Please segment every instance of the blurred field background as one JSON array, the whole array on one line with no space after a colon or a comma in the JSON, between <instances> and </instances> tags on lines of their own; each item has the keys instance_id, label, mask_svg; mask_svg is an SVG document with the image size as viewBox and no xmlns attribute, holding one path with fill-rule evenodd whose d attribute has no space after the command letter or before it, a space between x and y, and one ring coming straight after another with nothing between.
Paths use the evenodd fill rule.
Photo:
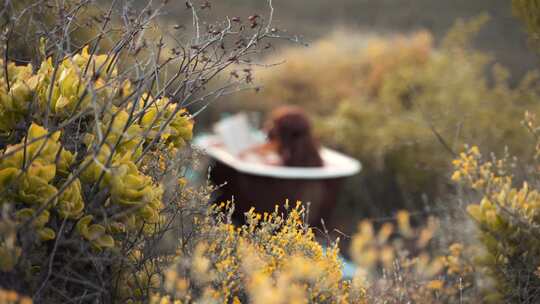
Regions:
<instances>
[{"instance_id":1,"label":"blurred field background","mask_svg":"<svg viewBox=\"0 0 540 304\"><path fill-rule=\"evenodd\" d=\"M491 20L481 31L474 43L475 48L492 53L499 62L512 70L514 77L519 77L540 61L527 44L527 36L518 19L512 16L511 1L499 0L477 0L473 1L463 0L448 1L440 0L342 0L336 1L314 0L296 0L292 1L278 0L273 2L275 11L274 25L281 30L303 37L305 42L310 43L337 30L344 29L369 35L374 34L405 33L420 30L427 30L432 32L437 42L441 40L458 18L469 18L484 13L491 15ZM205 12L214 17L227 15L245 17L257 13L266 12L268 8L266 0L230 0L228 1L211 1L212 9ZM190 11L186 9L184 1L176 1L177 8L165 17L173 23L191 25Z\"/></svg>"},{"instance_id":2,"label":"blurred field background","mask_svg":"<svg viewBox=\"0 0 540 304\"><path fill-rule=\"evenodd\" d=\"M77 3L35 5L33 13L12 19L12 12L40 2L35 0L7 1L13 7L0 17L17 34L0 41L9 62L0 78L0 129L7 132L0 142L0 183L2 187L0 225L0 300L31 294L36 303L55 303L60 299L109 299L104 301L170 303L171 297L189 301L245 303L287 303L309 298L310 303L538 303L540 298L540 191L540 130L536 117L540 110L540 62L533 50L540 50L540 0L460 1L217 1L171 1L162 13L144 0L98 1L99 5L66 15ZM362 161L363 172L347 181L334 210L321 225L305 226L306 212L301 203L271 213L256 214L257 200L245 215L246 225L235 226L234 204L211 200L217 185L206 184L206 163L195 149L178 150L222 117L243 110L261 123L277 105L300 105L312 121L319 142ZM97 60L108 64L107 55L92 56L84 46L104 34L96 25L111 22L111 31L94 45L101 53L128 46L128 50L115 54L121 74L114 67L104 74L100 68L79 73L84 65L95 68ZM89 109L85 90L97 88L91 113L78 112L79 102ZM209 97L230 84L231 94L215 99ZM267 26L268 4L273 3L273 27ZM342 269L341 256L353 260L353 264ZM69 120L61 134L50 129ZM520 23L512 16L512 5L526 24ZM145 109L135 107L141 99L153 106ZM108 6L118 17L111 19L104 13ZM172 80L178 67L173 59L181 61L178 79ZM209 69L218 73L202 73L212 62L220 63ZM80 114L96 120L73 120ZM225 18L234 19L234 26L226 27ZM26 164L26 149L35 159ZM43 148L36 152L36 141L44 141ZM242 184L261 198L265 194ZM107 127L104 140L95 141ZM208 51L204 42L213 41ZM108 157L112 166L103 166Z\"/></svg>"},{"instance_id":3,"label":"blurred field background","mask_svg":"<svg viewBox=\"0 0 540 304\"><path fill-rule=\"evenodd\" d=\"M258 112L261 121L276 106L286 104L301 105L312 118L321 143L346 153L360 160L364 166L361 174L348 180L341 194L333 215L326 223L328 229L351 234L356 228L359 220L368 218L380 223L393 218L399 210L407 209L415 224L423 223L431 215L441 216L454 224L463 219L462 210L456 211L459 194L451 180L451 161L467 144L477 145L484 151L526 159L534 153L529 134L523 128L521 120L526 110L536 112L540 104L537 68L540 61L522 23L513 14L511 2L503 0L454 1L450 2L441 0L283 1L273 1L273 25L279 34L299 38L299 43L275 40L266 55L254 54L253 61L267 65L247 71L230 71L239 74L249 73L253 80L248 86L259 88L222 97L199 114L195 128L195 133L208 131L213 123L225 115L242 111ZM200 30L205 32L213 21L237 17L244 23L252 15L266 16L269 12L268 1L210 1L200 0L191 2L198 7L198 17L203 21ZM178 39L193 37L194 30L192 12L185 1L172 2L162 17L157 35ZM347 249L350 241L345 237L340 246ZM194 113L201 108L196 106L189 110Z\"/></svg>"},{"instance_id":4,"label":"blurred field background","mask_svg":"<svg viewBox=\"0 0 540 304\"><path fill-rule=\"evenodd\" d=\"M398 209L407 209L420 220L433 213L448 213L448 204L439 204L455 193L449 179L450 159L467 144L476 144L489 151L504 154L506 147L499 142L524 143L528 137L520 123L521 113L538 105L537 79L533 71L539 62L523 26L513 15L510 1L503 0L455 1L425 0L363 1L273 1L275 26L279 32L298 36L305 45L284 42L271 46L276 50L260 62L279 65L255 70L253 86L260 86L260 91L239 93L225 98L210 107L199 116L197 130L204 130L224 114L246 110L262 112L261 118L279 104L296 104L302 106L314 120L321 143L352 155L363 163L364 169L359 176L348 181L329 226L347 232L352 231L360 218L391 218ZM211 1L211 7L202 11L208 19L225 15L246 20L248 16L268 12L267 1L237 1ZM178 9L166 17L169 22L189 32L192 20L183 1L176 3ZM509 154L526 157L532 150L520 144L513 144Z\"/></svg>"}]
</instances>

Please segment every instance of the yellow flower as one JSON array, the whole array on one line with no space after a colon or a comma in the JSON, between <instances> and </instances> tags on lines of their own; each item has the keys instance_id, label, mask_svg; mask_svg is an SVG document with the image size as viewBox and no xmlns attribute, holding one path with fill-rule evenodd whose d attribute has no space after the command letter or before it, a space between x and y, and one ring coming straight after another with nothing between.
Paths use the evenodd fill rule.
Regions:
<instances>
[{"instance_id":1,"label":"yellow flower","mask_svg":"<svg viewBox=\"0 0 540 304\"><path fill-rule=\"evenodd\" d=\"M451 179L452 181L457 182L461 181L461 173L460 171L456 171L452 174Z\"/></svg>"},{"instance_id":2,"label":"yellow flower","mask_svg":"<svg viewBox=\"0 0 540 304\"><path fill-rule=\"evenodd\" d=\"M432 280L427 284L427 288L434 290L441 290L443 288L444 284L444 282L440 280Z\"/></svg>"}]
</instances>

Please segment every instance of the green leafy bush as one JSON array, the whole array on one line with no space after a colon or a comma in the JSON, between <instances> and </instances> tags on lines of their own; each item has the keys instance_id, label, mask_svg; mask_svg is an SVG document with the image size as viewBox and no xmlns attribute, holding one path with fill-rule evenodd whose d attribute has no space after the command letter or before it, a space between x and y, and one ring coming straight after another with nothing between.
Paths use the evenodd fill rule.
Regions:
<instances>
[{"instance_id":1,"label":"green leafy bush","mask_svg":"<svg viewBox=\"0 0 540 304\"><path fill-rule=\"evenodd\" d=\"M186 148L192 137L193 118L185 108L191 104L206 104L221 94L222 88L213 93L201 93L209 81L232 65L240 65L249 54L260 51L257 43L274 36L266 24L248 27L238 24L228 27L218 21L206 32L195 31L194 38L166 40L158 37L154 42L150 33L157 23L156 18L167 3L149 4L138 9L117 2L102 10L94 1L69 2L62 4L15 2L7 1L0 12L9 34L2 38L3 59L0 63L0 287L30 295L37 303L54 303L62 301L144 303L161 287L164 267L168 266L180 245L187 250L195 215L208 213L210 185L195 186L186 182L185 176L196 166L196 153ZM90 38L77 32L91 15L84 15L87 11L99 12L99 18L85 29ZM238 77L224 86L229 90L242 85L247 79ZM21 35L22 22L28 22L27 36ZM46 15L43 9L47 6L59 14ZM223 47L224 42L237 42L234 48ZM33 39L26 45L20 42L26 38ZM173 243L166 242L174 236Z\"/></svg>"},{"instance_id":2,"label":"green leafy bush","mask_svg":"<svg viewBox=\"0 0 540 304\"><path fill-rule=\"evenodd\" d=\"M515 160L506 155L500 158L482 156L478 147L474 146L461 154L454 162L455 171L451 178L455 181L461 183L477 192L480 198L468 206L467 211L477 224L479 231L478 239L485 249L477 260L478 270L483 270L493 280L495 287L485 298L491 302L534 303L540 299L538 288L540 284L539 266L540 262L540 253L538 249L539 232L538 227L540 204L540 195L537 189L538 163L539 147L537 144L535 160L525 159ZM537 137L539 130L536 121L536 115L527 111L524 122L525 126Z\"/></svg>"},{"instance_id":3,"label":"green leafy bush","mask_svg":"<svg viewBox=\"0 0 540 304\"><path fill-rule=\"evenodd\" d=\"M126 87L126 83L118 83L117 72L106 55L90 55L86 47L81 53L65 59L55 67L51 59L44 62L34 75L31 65L20 67L8 62L8 79L0 78L2 93L2 132L6 139L0 162L1 205L13 209L17 230L32 228L30 233L21 233L19 246L10 253L5 246L2 261L3 271L14 271L22 276L31 269L34 274L27 273L29 282L40 279L39 273L46 270L48 253L45 249L52 242L57 250L70 251L69 246L64 242L83 240L78 247L78 251L110 256L104 249L122 253L127 243L139 242L161 230L167 219L164 213L163 188L158 182L144 172L144 165L150 154L143 157L143 150L152 140L156 148L161 146L164 155L172 155L191 138L192 123L184 111L164 98L155 100L146 97L147 106L155 107L154 111L146 111L139 102L125 101L124 108L117 106L129 92L119 90ZM28 117L32 119L25 136L20 140L14 137L13 130ZM75 136L83 141L78 143L85 146L70 151L68 142ZM122 272L114 271L109 284L123 276ZM77 122L78 130L74 132L63 126L72 125ZM128 111L141 115L140 124ZM82 263L74 268L81 270L89 266ZM84 126L82 120L99 122ZM152 134L152 128L159 128L162 132ZM85 74L85 67L90 67L87 71L98 71ZM70 255L57 257L65 259ZM103 112L95 115L95 110ZM156 117L156 111L162 114ZM49 129L42 126L49 124Z\"/></svg>"},{"instance_id":4,"label":"green leafy bush","mask_svg":"<svg viewBox=\"0 0 540 304\"><path fill-rule=\"evenodd\" d=\"M492 280L493 288L485 291L486 295L483 300L495 303L537 303L540 299L538 289L540 285L540 254L538 250L540 197L538 190L538 162L540 154L539 136L540 132L536 119L538 109L531 107L531 111L525 112L525 117L522 123L533 137L516 143L505 139L512 144L528 145L532 147L536 144L534 155L530 157L520 156L519 158L513 157L507 151L498 158L492 153L490 157L483 156L478 147L474 146L461 153L453 162L455 170L452 176L453 180L475 191L477 195L467 209L468 213L475 221L479 229L478 238L484 249L477 259L478 270L483 272ZM514 11L525 21L534 39L538 38L538 21L540 17L538 1L525 1L513 0Z\"/></svg>"}]
</instances>

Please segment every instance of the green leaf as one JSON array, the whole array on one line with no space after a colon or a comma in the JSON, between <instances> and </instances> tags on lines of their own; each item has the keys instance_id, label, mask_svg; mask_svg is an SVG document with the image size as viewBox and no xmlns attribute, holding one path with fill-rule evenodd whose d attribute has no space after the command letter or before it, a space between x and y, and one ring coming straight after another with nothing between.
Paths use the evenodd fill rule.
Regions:
<instances>
[{"instance_id":1,"label":"green leaf","mask_svg":"<svg viewBox=\"0 0 540 304\"><path fill-rule=\"evenodd\" d=\"M114 239L109 235L103 235L98 238L98 239L93 242L100 247L109 248L115 247L114 246Z\"/></svg>"},{"instance_id":2,"label":"green leaf","mask_svg":"<svg viewBox=\"0 0 540 304\"><path fill-rule=\"evenodd\" d=\"M46 241L50 240L55 239L56 236L55 231L50 228L44 228L37 230L38 235L42 241Z\"/></svg>"}]
</instances>

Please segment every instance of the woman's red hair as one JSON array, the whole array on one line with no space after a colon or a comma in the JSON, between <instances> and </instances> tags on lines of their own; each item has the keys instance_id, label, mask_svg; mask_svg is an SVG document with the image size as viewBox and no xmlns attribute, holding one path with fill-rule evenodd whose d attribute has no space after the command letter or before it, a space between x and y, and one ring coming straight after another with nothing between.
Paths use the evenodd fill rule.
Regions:
<instances>
[{"instance_id":1,"label":"woman's red hair","mask_svg":"<svg viewBox=\"0 0 540 304\"><path fill-rule=\"evenodd\" d=\"M283 106L273 111L270 117L268 129L269 140L277 144L277 151L281 158L283 165L297 167L315 167L322 166L323 162L319 154L318 145L312 135L311 124L307 116L301 108L292 106Z\"/></svg>"}]
</instances>

